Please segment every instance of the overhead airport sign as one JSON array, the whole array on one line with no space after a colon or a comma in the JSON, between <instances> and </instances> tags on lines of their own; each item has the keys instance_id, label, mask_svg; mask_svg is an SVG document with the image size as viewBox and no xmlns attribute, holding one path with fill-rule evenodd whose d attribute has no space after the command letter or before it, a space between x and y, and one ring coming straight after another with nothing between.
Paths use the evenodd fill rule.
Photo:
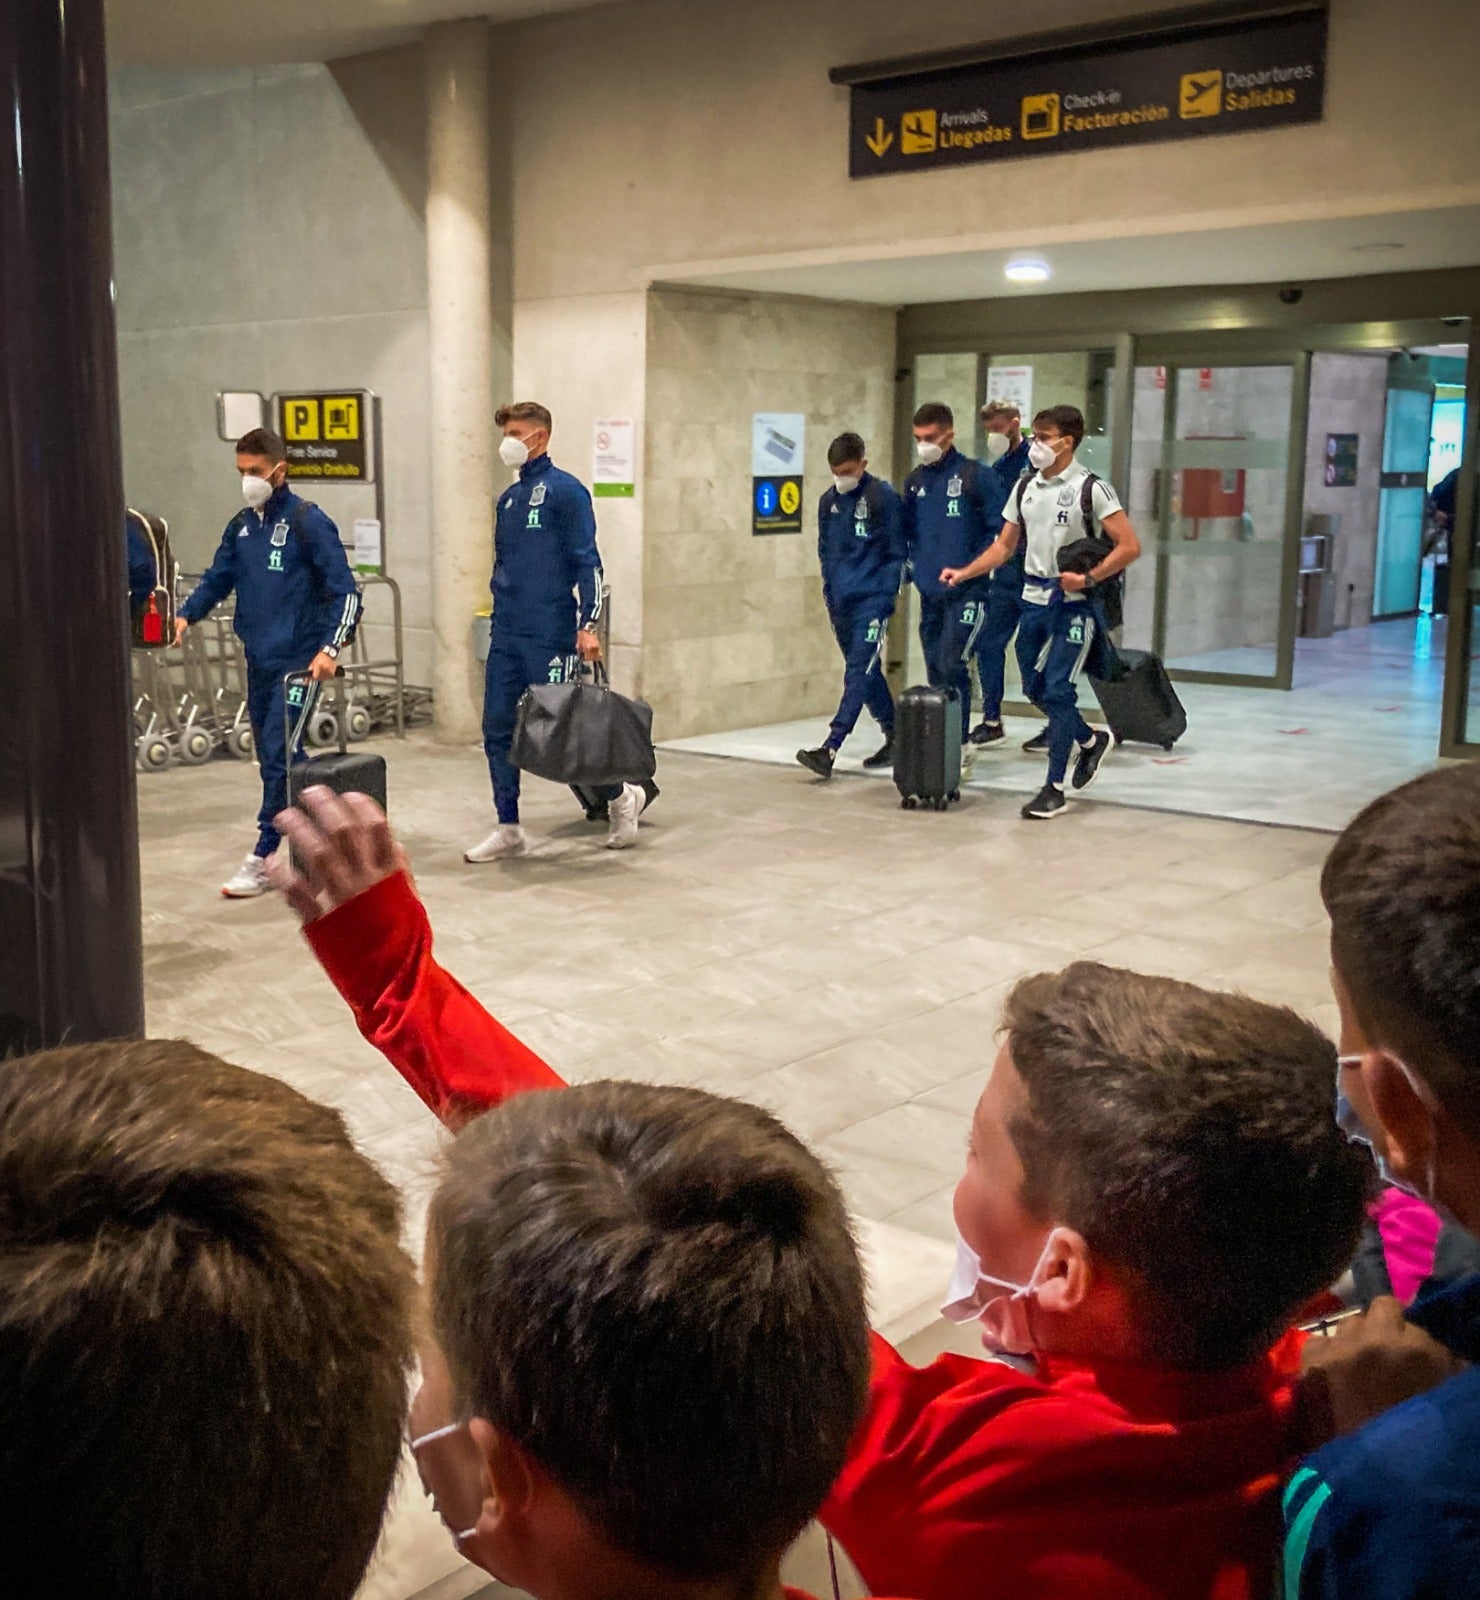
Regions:
<instances>
[{"instance_id":1,"label":"overhead airport sign","mask_svg":"<svg viewBox=\"0 0 1480 1600\"><path fill-rule=\"evenodd\" d=\"M880 64L880 77L862 80L862 69L838 69L833 80L851 83L850 177L858 178L1092 149L1138 145L1316 122L1323 116L1328 18L1324 6L1292 11L1286 6L1273 15L1095 43L1090 41L932 70L909 71L909 63Z\"/></svg>"},{"instance_id":2,"label":"overhead airport sign","mask_svg":"<svg viewBox=\"0 0 1480 1600\"><path fill-rule=\"evenodd\" d=\"M358 482L374 482L374 456L369 446L374 397L367 391L341 390L332 392L280 393L274 397L288 460L289 479Z\"/></svg>"}]
</instances>

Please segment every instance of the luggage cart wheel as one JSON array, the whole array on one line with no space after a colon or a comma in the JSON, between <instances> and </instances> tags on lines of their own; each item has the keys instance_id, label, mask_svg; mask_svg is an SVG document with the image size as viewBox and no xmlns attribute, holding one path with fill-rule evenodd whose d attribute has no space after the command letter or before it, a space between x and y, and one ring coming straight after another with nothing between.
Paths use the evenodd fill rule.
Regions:
<instances>
[{"instance_id":1,"label":"luggage cart wheel","mask_svg":"<svg viewBox=\"0 0 1480 1600\"><path fill-rule=\"evenodd\" d=\"M902 809L912 810L917 808L918 802L916 798L912 796L903 797L900 803Z\"/></svg>"},{"instance_id":2,"label":"luggage cart wheel","mask_svg":"<svg viewBox=\"0 0 1480 1600\"><path fill-rule=\"evenodd\" d=\"M150 772L161 771L169 765L171 753L168 741L161 735L151 735L139 741L136 757L137 765L141 771Z\"/></svg>"},{"instance_id":3,"label":"luggage cart wheel","mask_svg":"<svg viewBox=\"0 0 1480 1600\"><path fill-rule=\"evenodd\" d=\"M243 724L232 728L225 737L224 746L232 756L242 760L252 760L255 754L255 741L251 726Z\"/></svg>"},{"instance_id":4,"label":"luggage cart wheel","mask_svg":"<svg viewBox=\"0 0 1480 1600\"><path fill-rule=\"evenodd\" d=\"M182 738L180 750L181 758L185 764L193 766L204 764L212 755L214 747L210 734L203 728L194 727L187 730Z\"/></svg>"},{"instance_id":5,"label":"luggage cart wheel","mask_svg":"<svg viewBox=\"0 0 1480 1600\"><path fill-rule=\"evenodd\" d=\"M961 799L961 793L960 789L954 789L948 796L949 803L959 803Z\"/></svg>"},{"instance_id":6,"label":"luggage cart wheel","mask_svg":"<svg viewBox=\"0 0 1480 1600\"><path fill-rule=\"evenodd\" d=\"M1161 746L1165 752L1170 752L1173 750L1174 746L1172 742L1166 742Z\"/></svg>"},{"instance_id":7,"label":"luggage cart wheel","mask_svg":"<svg viewBox=\"0 0 1480 1600\"><path fill-rule=\"evenodd\" d=\"M346 714L346 724L347 738L352 741L360 741L368 737L371 730L371 717L369 712L364 706L351 705Z\"/></svg>"},{"instance_id":8,"label":"luggage cart wheel","mask_svg":"<svg viewBox=\"0 0 1480 1600\"><path fill-rule=\"evenodd\" d=\"M306 731L306 741L311 747L324 748L336 744L338 739L338 731L336 717L332 711L319 711L312 716Z\"/></svg>"}]
</instances>

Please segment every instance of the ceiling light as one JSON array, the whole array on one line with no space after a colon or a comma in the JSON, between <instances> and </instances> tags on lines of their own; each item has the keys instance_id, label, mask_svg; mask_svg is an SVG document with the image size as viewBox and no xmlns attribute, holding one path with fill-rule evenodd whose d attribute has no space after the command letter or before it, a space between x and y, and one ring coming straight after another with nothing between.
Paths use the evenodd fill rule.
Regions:
<instances>
[{"instance_id":1,"label":"ceiling light","mask_svg":"<svg viewBox=\"0 0 1480 1600\"><path fill-rule=\"evenodd\" d=\"M1020 258L1009 262L1005 268L1005 276L1009 281L1017 283L1042 283L1048 281L1052 275L1049 265L1044 260L1033 258Z\"/></svg>"}]
</instances>

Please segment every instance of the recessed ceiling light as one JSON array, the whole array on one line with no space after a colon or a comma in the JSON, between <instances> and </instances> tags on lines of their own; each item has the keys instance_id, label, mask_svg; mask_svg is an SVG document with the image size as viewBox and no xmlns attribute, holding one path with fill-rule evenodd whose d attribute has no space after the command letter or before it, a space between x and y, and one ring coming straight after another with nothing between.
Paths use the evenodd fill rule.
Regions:
<instances>
[{"instance_id":1,"label":"recessed ceiling light","mask_svg":"<svg viewBox=\"0 0 1480 1600\"><path fill-rule=\"evenodd\" d=\"M1406 247L1403 242L1391 241L1377 241L1354 245L1350 248L1355 253L1382 252L1400 251Z\"/></svg>"},{"instance_id":2,"label":"recessed ceiling light","mask_svg":"<svg viewBox=\"0 0 1480 1600\"><path fill-rule=\"evenodd\" d=\"M1048 281L1052 275L1049 265L1044 260L1033 258L1020 258L1009 262L1005 268L1005 276L1010 281L1018 283L1040 283Z\"/></svg>"}]
</instances>

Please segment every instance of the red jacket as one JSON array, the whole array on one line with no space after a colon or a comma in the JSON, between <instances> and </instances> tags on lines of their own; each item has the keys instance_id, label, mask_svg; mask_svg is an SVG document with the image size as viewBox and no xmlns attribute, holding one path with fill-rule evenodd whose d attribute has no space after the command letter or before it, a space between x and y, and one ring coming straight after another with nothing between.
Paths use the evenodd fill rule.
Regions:
<instances>
[{"instance_id":1,"label":"red jacket","mask_svg":"<svg viewBox=\"0 0 1480 1600\"><path fill-rule=\"evenodd\" d=\"M998 1595L1020 1600L1261 1600L1273 1590L1279 1534L1278 1487L1297 1457L1293 1414L1299 1345L1293 1338L1243 1371L1209 1375L1150 1366L1043 1359L1031 1377L1001 1363L949 1355L917 1370L877 1336L870 1406L821 1518L852 1556L872 1591L936 1600ZM427 914L404 875L396 875L308 927L306 937L367 1038L385 1054L441 1120L458 1123L523 1089L561 1087L563 1081L435 962Z\"/></svg>"}]
</instances>

